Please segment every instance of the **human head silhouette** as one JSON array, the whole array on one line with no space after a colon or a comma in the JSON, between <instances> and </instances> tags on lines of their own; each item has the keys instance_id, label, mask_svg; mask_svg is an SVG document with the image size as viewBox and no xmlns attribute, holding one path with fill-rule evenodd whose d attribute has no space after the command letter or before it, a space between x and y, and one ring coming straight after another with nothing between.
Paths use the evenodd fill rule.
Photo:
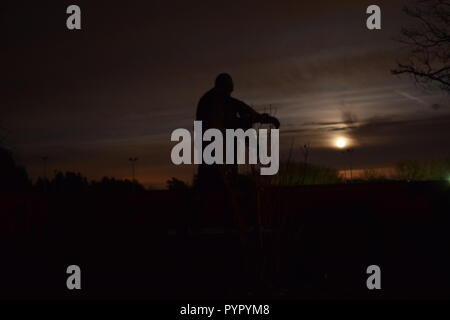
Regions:
<instances>
[{"instance_id":1,"label":"human head silhouette","mask_svg":"<svg viewBox=\"0 0 450 320\"><path fill-rule=\"evenodd\" d=\"M215 84L215 88L222 90L229 94L233 91L234 87L233 81L231 76L229 74L225 73L221 73L216 77Z\"/></svg>"}]
</instances>

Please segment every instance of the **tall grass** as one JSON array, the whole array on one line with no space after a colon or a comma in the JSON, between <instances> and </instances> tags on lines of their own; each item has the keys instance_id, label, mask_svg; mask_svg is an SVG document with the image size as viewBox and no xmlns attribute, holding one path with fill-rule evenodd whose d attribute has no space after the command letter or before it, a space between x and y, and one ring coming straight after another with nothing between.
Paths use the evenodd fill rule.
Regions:
<instances>
[{"instance_id":1,"label":"tall grass","mask_svg":"<svg viewBox=\"0 0 450 320\"><path fill-rule=\"evenodd\" d=\"M280 170L278 175L277 184L281 186L315 185L324 184L334 184L342 182L342 179L337 170L329 167L305 163L306 162L284 162L280 164Z\"/></svg>"},{"instance_id":2,"label":"tall grass","mask_svg":"<svg viewBox=\"0 0 450 320\"><path fill-rule=\"evenodd\" d=\"M450 158L445 160L419 161L407 161L399 162L396 166L396 180L417 181L427 181L448 180L450 177Z\"/></svg>"},{"instance_id":3,"label":"tall grass","mask_svg":"<svg viewBox=\"0 0 450 320\"><path fill-rule=\"evenodd\" d=\"M375 169L364 169L360 178L362 181L371 182L378 182L390 180L393 178L387 176L387 175L382 173Z\"/></svg>"}]
</instances>

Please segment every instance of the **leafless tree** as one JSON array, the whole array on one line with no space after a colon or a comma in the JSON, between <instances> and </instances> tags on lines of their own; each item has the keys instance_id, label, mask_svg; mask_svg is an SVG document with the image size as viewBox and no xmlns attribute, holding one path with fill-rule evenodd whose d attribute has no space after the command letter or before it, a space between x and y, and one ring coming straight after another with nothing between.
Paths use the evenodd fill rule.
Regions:
<instances>
[{"instance_id":1,"label":"leafless tree","mask_svg":"<svg viewBox=\"0 0 450 320\"><path fill-rule=\"evenodd\" d=\"M416 83L426 86L437 86L443 90L450 93L450 0L419 0L412 6L408 6L404 7L404 12L416 21L415 27L405 28L402 29L400 38L397 40L405 45L408 51L408 58L398 62L396 68L390 72L395 75L406 74L412 76Z\"/></svg>"}]
</instances>

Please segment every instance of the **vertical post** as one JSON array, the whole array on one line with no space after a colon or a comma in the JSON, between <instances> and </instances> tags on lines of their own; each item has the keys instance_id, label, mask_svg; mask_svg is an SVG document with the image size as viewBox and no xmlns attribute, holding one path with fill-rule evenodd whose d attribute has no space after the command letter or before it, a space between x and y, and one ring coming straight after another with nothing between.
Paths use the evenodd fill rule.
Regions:
<instances>
[{"instance_id":1,"label":"vertical post","mask_svg":"<svg viewBox=\"0 0 450 320\"><path fill-rule=\"evenodd\" d=\"M348 169L345 156L346 156L346 149L344 149L339 152L343 155L342 156L343 161L339 163L342 163L343 167L343 168L342 172L343 170L344 180L346 184L348 182L347 177L347 173Z\"/></svg>"},{"instance_id":2,"label":"vertical post","mask_svg":"<svg viewBox=\"0 0 450 320\"><path fill-rule=\"evenodd\" d=\"M136 161L139 159L136 157L131 157L130 159L129 157L130 164L131 162L132 172L132 181L134 182L136 180L135 177L135 167Z\"/></svg>"},{"instance_id":3,"label":"vertical post","mask_svg":"<svg viewBox=\"0 0 450 320\"><path fill-rule=\"evenodd\" d=\"M347 151L349 155L349 161L350 177L350 181L354 180L353 179L352 174L352 155L354 151L354 148L350 148L348 149L347 150Z\"/></svg>"},{"instance_id":4,"label":"vertical post","mask_svg":"<svg viewBox=\"0 0 450 320\"><path fill-rule=\"evenodd\" d=\"M308 160L310 147L310 143L309 142L305 144L304 144L303 148L304 164L304 168L302 185L306 184L305 183L307 173L308 165Z\"/></svg>"}]
</instances>

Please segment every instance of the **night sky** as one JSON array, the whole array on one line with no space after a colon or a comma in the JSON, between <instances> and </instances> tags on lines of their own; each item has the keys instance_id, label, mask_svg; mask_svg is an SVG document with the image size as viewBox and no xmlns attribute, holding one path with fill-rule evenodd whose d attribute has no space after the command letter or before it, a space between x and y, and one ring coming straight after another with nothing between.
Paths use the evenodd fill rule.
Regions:
<instances>
[{"instance_id":1,"label":"night sky","mask_svg":"<svg viewBox=\"0 0 450 320\"><path fill-rule=\"evenodd\" d=\"M235 96L262 112L272 106L281 122L280 141L282 159L293 140L296 146L311 142L310 162L342 168L342 155L331 145L334 138L341 135L349 137L355 146L354 165L358 168L390 167L400 160L441 159L450 156L450 98L441 92L419 88L409 77L392 76L390 71L403 56L400 44L394 40L402 28L414 23L400 9L412 1L322 1L150 1L130 1L123 2L97 1L4 1L0 4L1 66L0 125L4 142L34 178L43 172L42 156L49 156L48 169L78 171L92 179L108 176L129 179L131 172L128 157L138 157L137 178L146 185L162 186L172 175L190 182L195 167L171 165L170 156L170 133L177 128L192 128L197 102L201 95L212 87L215 76L221 72L229 72L235 80ZM66 28L66 7L71 4L80 5L82 12L82 31L71 31ZM376 3L382 8L382 30L371 31L366 28L366 7Z\"/></svg>"}]
</instances>

